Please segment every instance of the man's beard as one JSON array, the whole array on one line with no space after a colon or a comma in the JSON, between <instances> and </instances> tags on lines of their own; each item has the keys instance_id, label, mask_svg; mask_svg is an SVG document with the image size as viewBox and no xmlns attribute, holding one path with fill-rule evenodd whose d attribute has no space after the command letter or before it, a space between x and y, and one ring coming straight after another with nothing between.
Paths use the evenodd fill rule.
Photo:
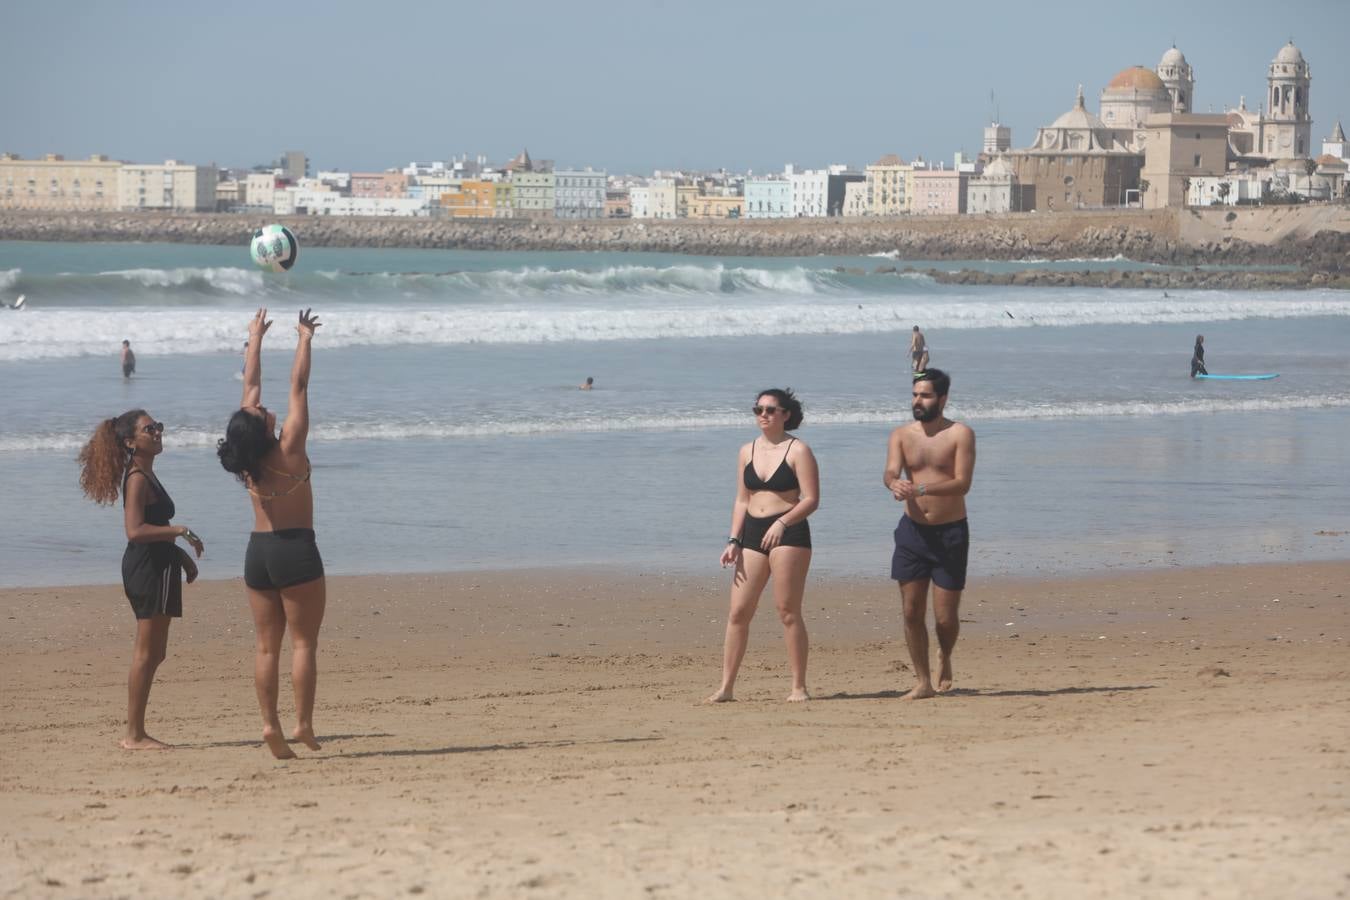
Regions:
<instances>
[{"instance_id":1,"label":"man's beard","mask_svg":"<svg viewBox=\"0 0 1350 900\"><path fill-rule=\"evenodd\" d=\"M938 418L941 414L941 409L935 405L933 407L925 409L924 407L915 405L912 409L914 419L920 422L931 422Z\"/></svg>"}]
</instances>

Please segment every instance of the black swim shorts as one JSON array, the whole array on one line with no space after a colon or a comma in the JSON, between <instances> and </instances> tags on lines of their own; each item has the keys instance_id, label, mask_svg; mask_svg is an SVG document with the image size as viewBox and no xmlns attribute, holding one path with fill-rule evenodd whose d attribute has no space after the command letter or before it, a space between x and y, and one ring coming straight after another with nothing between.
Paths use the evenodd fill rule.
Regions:
<instances>
[{"instance_id":1,"label":"black swim shorts","mask_svg":"<svg viewBox=\"0 0 1350 900\"><path fill-rule=\"evenodd\" d=\"M743 525L741 537L742 549L760 553L766 553L762 548L762 541L769 527L780 518L779 516L757 517L747 514ZM780 542L778 546L812 548L809 524L806 519L792 525L786 526Z\"/></svg>"},{"instance_id":2,"label":"black swim shorts","mask_svg":"<svg viewBox=\"0 0 1350 900\"><path fill-rule=\"evenodd\" d=\"M182 566L178 550L172 542L129 543L122 559L122 572L124 591L137 619L149 619L157 615L182 617Z\"/></svg>"},{"instance_id":3,"label":"black swim shorts","mask_svg":"<svg viewBox=\"0 0 1350 900\"><path fill-rule=\"evenodd\" d=\"M903 516L894 531L895 545L891 573L892 579L902 582L929 579L938 586L948 590L964 590L966 580L969 545L969 528L967 519L936 525L923 525L915 523L907 516Z\"/></svg>"},{"instance_id":4,"label":"black swim shorts","mask_svg":"<svg viewBox=\"0 0 1350 900\"><path fill-rule=\"evenodd\" d=\"M323 577L324 573L323 564L315 540L313 529L294 528L267 532L252 532L246 550L243 579L248 587L257 590L275 590L287 588Z\"/></svg>"}]
</instances>

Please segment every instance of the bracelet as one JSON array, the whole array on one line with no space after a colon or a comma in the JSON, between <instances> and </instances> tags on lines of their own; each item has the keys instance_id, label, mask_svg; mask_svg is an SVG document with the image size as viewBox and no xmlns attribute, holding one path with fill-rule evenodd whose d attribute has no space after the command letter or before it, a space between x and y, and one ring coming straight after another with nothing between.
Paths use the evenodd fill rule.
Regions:
<instances>
[{"instance_id":1,"label":"bracelet","mask_svg":"<svg viewBox=\"0 0 1350 900\"><path fill-rule=\"evenodd\" d=\"M739 547L743 546L741 538L734 536L728 538L727 544L733 544Z\"/></svg>"},{"instance_id":2,"label":"bracelet","mask_svg":"<svg viewBox=\"0 0 1350 900\"><path fill-rule=\"evenodd\" d=\"M181 536L191 542L200 542L200 538L189 528L185 528L185 533Z\"/></svg>"}]
</instances>

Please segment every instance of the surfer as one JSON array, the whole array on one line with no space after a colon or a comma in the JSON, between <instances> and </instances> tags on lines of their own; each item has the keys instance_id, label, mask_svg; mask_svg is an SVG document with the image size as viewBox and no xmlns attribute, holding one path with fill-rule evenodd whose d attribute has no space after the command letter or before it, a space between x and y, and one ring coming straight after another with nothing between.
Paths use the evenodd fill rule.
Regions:
<instances>
[{"instance_id":1,"label":"surfer","mask_svg":"<svg viewBox=\"0 0 1350 900\"><path fill-rule=\"evenodd\" d=\"M939 369L928 369L916 375L912 386L912 412L915 422L895 428L890 436L883 482L896 501L903 502L905 511L894 532L895 545L891 575L898 584L902 601L905 635L917 683L904 699L924 699L952 690L952 655L959 632L959 602L966 583L969 537L965 500L972 483L975 460L975 434L968 426L947 419L944 414L951 378ZM926 614L930 583L932 588L936 631L939 647L939 669L936 690L931 675Z\"/></svg>"},{"instance_id":2,"label":"surfer","mask_svg":"<svg viewBox=\"0 0 1350 900\"><path fill-rule=\"evenodd\" d=\"M919 372L926 370L929 358L925 337L917 324L913 328L909 350L911 357L912 371Z\"/></svg>"},{"instance_id":3,"label":"surfer","mask_svg":"<svg viewBox=\"0 0 1350 900\"><path fill-rule=\"evenodd\" d=\"M1195 341L1191 362L1190 377L1195 378L1197 374L1204 375L1208 375L1204 361L1204 335L1197 335Z\"/></svg>"}]
</instances>

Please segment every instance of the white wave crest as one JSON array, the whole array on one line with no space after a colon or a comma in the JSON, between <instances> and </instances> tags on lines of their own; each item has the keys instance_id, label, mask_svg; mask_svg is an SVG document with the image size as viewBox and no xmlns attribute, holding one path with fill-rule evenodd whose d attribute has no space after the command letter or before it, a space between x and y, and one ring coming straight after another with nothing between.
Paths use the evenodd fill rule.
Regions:
<instances>
[{"instance_id":1,"label":"white wave crest","mask_svg":"<svg viewBox=\"0 0 1350 900\"><path fill-rule=\"evenodd\" d=\"M550 420L535 418L507 421L452 423L419 420L404 422L349 422L316 426L310 433L311 440L322 442L360 440L396 441L405 440L450 440L468 438L569 434L733 428L744 426L745 416L739 413L704 411L681 416L677 421L665 416L630 416ZM1282 396L1253 398L1185 399L1155 402L1135 401L1090 401L1078 403L1025 405L1004 405L993 403L950 404L950 417L969 422L994 421L1095 419L1345 408L1350 406L1350 393L1300 397ZM807 426L891 424L908 420L912 414L906 406L896 406L890 409L844 410L812 409ZM77 450L88 440L87 433L36 432L0 436L0 453ZM213 448L222 434L222 430L194 428L176 429L165 434L165 448Z\"/></svg>"},{"instance_id":2,"label":"white wave crest","mask_svg":"<svg viewBox=\"0 0 1350 900\"><path fill-rule=\"evenodd\" d=\"M230 295L245 295L258 293L264 286L263 272L231 267L201 268L186 267L171 269L150 269L146 268L100 272L96 276L110 276L124 279L149 288L173 288L187 286L209 289Z\"/></svg>"},{"instance_id":3,"label":"white wave crest","mask_svg":"<svg viewBox=\"0 0 1350 900\"><path fill-rule=\"evenodd\" d=\"M0 270L0 290L8 290L14 286L18 281L22 274L20 267L6 270Z\"/></svg>"}]
</instances>

